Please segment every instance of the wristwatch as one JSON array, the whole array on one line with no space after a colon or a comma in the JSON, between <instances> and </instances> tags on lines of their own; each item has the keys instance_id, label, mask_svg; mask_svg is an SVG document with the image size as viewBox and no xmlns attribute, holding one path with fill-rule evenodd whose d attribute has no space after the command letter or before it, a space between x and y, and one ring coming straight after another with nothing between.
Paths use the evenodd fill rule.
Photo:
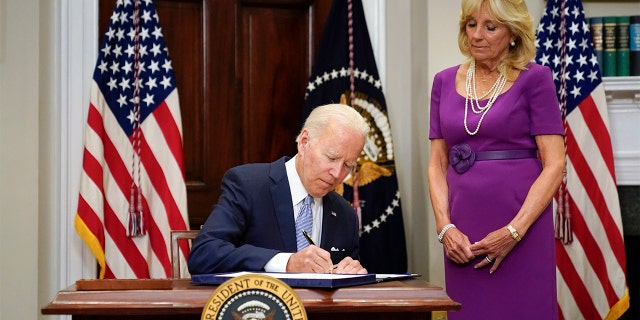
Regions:
<instances>
[{"instance_id":1,"label":"wristwatch","mask_svg":"<svg viewBox=\"0 0 640 320\"><path fill-rule=\"evenodd\" d=\"M518 232L513 226L509 224L506 228L511 233L511 237L515 240L519 242L521 239L521 238Z\"/></svg>"}]
</instances>

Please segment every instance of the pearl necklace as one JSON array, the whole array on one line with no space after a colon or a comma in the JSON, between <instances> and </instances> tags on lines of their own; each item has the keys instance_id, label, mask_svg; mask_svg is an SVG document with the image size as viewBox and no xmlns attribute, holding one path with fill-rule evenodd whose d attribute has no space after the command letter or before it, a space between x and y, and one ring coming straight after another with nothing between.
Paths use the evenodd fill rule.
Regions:
<instances>
[{"instance_id":1,"label":"pearl necklace","mask_svg":"<svg viewBox=\"0 0 640 320\"><path fill-rule=\"evenodd\" d=\"M479 129L484 118L502 91L507 81L504 75L500 74L496 81L483 95L479 96L477 95L475 69L475 60L472 60L467 71L466 77L465 96L465 102L464 125L467 133L472 136L478 133ZM468 107L470 99L471 101L471 110L476 114L482 114L475 130L471 131L468 127L467 121ZM478 100L482 99L490 95L489 99L486 105L481 107Z\"/></svg>"}]
</instances>

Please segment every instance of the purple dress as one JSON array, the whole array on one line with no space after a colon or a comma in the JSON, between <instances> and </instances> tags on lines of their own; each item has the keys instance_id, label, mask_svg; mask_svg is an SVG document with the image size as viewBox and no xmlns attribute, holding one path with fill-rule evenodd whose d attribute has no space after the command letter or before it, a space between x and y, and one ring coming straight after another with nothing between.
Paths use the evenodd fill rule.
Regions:
<instances>
[{"instance_id":1,"label":"purple dress","mask_svg":"<svg viewBox=\"0 0 640 320\"><path fill-rule=\"evenodd\" d=\"M446 290L449 296L462 305L461 311L449 312L448 319L558 319L558 310L556 298L555 246L552 207L551 203L493 274L489 274L490 266L476 270L472 267L484 259L484 255L464 265L459 265L445 257ZM500 95L485 117L477 134L473 136L468 135L464 127L465 98L455 90L456 65L435 75L432 91L430 116L430 139L444 139L449 148L457 144L466 143L475 151L506 150L536 148L535 135L550 134L563 134L563 127L554 85L549 68L531 63L520 75L509 90ZM459 174L449 165L446 176L449 190L450 220L457 228L468 236L471 243L478 241L494 230L505 227L518 212L532 184L542 170L541 162L536 158L476 161L466 172ZM471 111L469 106L467 125L471 133L475 130L480 117Z\"/></svg>"}]
</instances>

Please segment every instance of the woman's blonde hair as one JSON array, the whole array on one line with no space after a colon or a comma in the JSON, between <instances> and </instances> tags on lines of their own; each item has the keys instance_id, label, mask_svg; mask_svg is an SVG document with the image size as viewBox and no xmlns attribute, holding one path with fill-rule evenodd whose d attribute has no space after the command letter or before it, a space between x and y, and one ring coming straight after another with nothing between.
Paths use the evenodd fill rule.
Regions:
<instances>
[{"instance_id":1,"label":"woman's blonde hair","mask_svg":"<svg viewBox=\"0 0 640 320\"><path fill-rule=\"evenodd\" d=\"M470 43L466 33L466 26L472 14L480 10L481 6L485 6L490 16L497 22L507 27L511 33L515 36L515 46L510 46L506 54L501 58L498 66L498 70L509 79L511 69L521 70L525 69L527 65L535 56L536 51L535 44L535 36L532 19L524 0L462 0L462 10L460 15L458 44L462 54L471 59L470 48Z\"/></svg>"}]
</instances>

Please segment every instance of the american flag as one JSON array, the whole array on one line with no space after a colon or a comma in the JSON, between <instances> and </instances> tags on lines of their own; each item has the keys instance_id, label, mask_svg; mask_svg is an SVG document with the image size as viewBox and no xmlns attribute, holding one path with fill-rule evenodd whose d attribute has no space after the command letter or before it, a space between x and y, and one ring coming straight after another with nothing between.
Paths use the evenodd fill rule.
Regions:
<instances>
[{"instance_id":1,"label":"american flag","mask_svg":"<svg viewBox=\"0 0 640 320\"><path fill-rule=\"evenodd\" d=\"M566 178L556 198L557 202L556 225L558 239L556 243L558 300L560 319L617 319L629 308L629 298L625 272L626 261L619 201L617 190L606 100L598 63L582 4L579 0L548 0L537 30L537 49L536 62L552 69L565 125L567 162Z\"/></svg>"},{"instance_id":2,"label":"american flag","mask_svg":"<svg viewBox=\"0 0 640 320\"><path fill-rule=\"evenodd\" d=\"M95 256L100 267L99 278L171 278L170 243L170 230L187 228L186 192L183 163L182 128L178 94L172 68L155 8L151 0L118 0L100 49L92 80L77 213L75 223L76 230ZM188 247L185 243L181 253L188 256Z\"/></svg>"}]
</instances>

